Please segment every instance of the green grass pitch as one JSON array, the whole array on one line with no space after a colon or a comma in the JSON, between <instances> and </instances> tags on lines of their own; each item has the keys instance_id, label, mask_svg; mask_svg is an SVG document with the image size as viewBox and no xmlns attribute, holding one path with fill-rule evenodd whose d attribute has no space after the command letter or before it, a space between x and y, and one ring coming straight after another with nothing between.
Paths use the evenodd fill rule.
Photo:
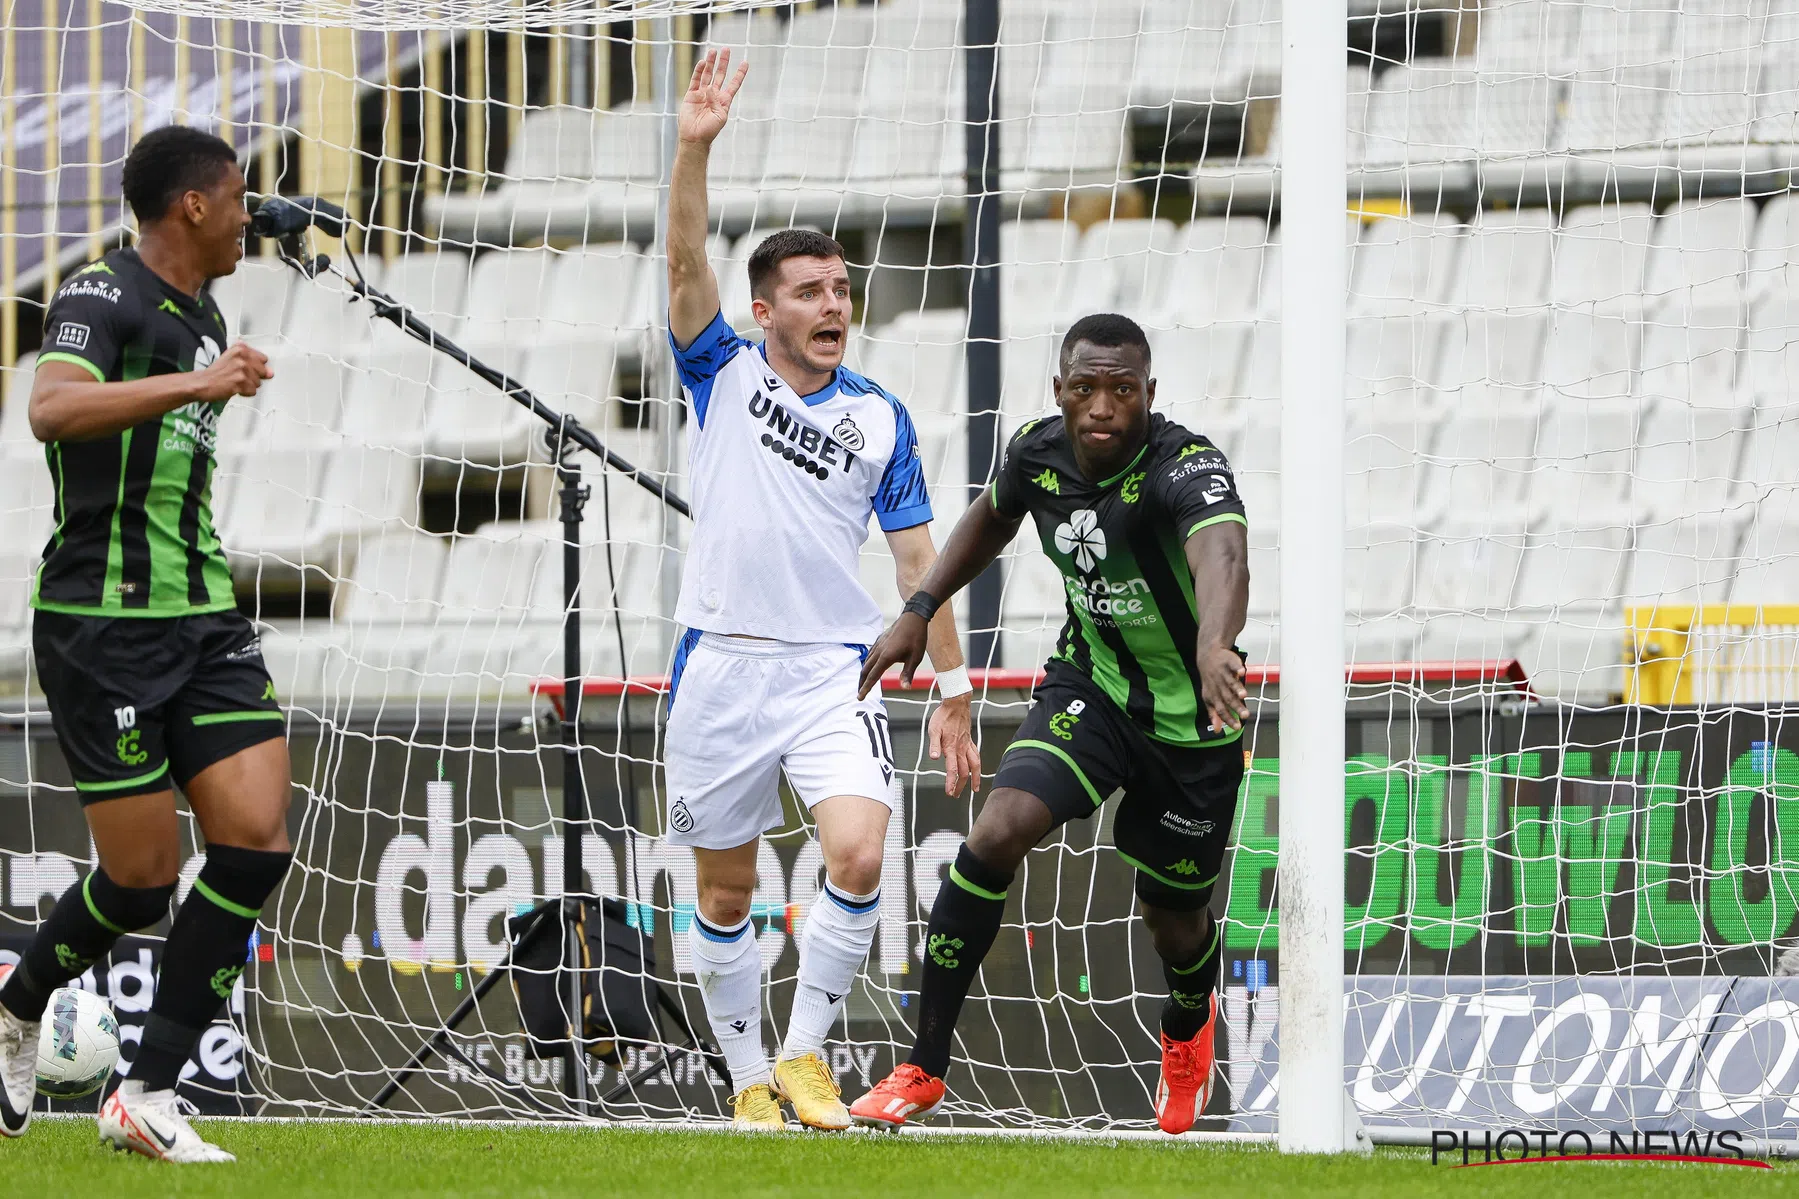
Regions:
<instances>
[{"instance_id":1,"label":"green grass pitch","mask_svg":"<svg viewBox=\"0 0 1799 1199\"><path fill-rule=\"evenodd\" d=\"M958 1196L1231 1196L1246 1199L1282 1199L1289 1195L1527 1197L1554 1195L1686 1199L1730 1193L1799 1195L1799 1165L1764 1170L1721 1166L1606 1164L1529 1165L1463 1170L1435 1167L1418 1151L1380 1150L1370 1159L1285 1158L1266 1146L813 1134L761 1135L360 1123L196 1122L202 1133L238 1155L237 1166L167 1166L101 1147L91 1121L40 1119L22 1141L0 1142L0 1178L8 1195L70 1199L123 1199L136 1195L215 1196L249 1199L294 1195L446 1196L699 1196L709 1199L805 1195L840 1199L952 1194Z\"/></svg>"}]
</instances>

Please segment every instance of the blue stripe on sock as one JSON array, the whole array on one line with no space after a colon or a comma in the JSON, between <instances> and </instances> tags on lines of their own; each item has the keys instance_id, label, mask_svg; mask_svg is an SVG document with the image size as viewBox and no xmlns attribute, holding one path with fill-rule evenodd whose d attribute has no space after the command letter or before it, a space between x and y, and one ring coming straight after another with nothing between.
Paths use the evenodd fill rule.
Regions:
<instances>
[{"instance_id":1,"label":"blue stripe on sock","mask_svg":"<svg viewBox=\"0 0 1799 1199\"><path fill-rule=\"evenodd\" d=\"M853 913L860 913L868 911L877 906L880 898L879 890L866 901L858 902L850 899L838 891L827 882L825 886L825 893L842 908Z\"/></svg>"},{"instance_id":2,"label":"blue stripe on sock","mask_svg":"<svg viewBox=\"0 0 1799 1199\"><path fill-rule=\"evenodd\" d=\"M722 929L710 924L696 913L694 920L694 926L705 939L721 943L732 943L740 939L749 931L750 923L747 918L733 930Z\"/></svg>"}]
</instances>

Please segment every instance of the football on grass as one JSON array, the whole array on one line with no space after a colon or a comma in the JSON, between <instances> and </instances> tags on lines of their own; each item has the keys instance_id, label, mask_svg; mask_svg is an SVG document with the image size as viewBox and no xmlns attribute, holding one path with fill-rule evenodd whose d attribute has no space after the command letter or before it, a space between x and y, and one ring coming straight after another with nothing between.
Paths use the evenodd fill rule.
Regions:
<instances>
[{"instance_id":1,"label":"football on grass","mask_svg":"<svg viewBox=\"0 0 1799 1199\"><path fill-rule=\"evenodd\" d=\"M102 1086L113 1071L119 1056L119 1026L110 1005L97 995L79 988L65 987L54 991L44 1014L38 1048L37 1091L49 1097L66 1099L88 1095Z\"/></svg>"}]
</instances>

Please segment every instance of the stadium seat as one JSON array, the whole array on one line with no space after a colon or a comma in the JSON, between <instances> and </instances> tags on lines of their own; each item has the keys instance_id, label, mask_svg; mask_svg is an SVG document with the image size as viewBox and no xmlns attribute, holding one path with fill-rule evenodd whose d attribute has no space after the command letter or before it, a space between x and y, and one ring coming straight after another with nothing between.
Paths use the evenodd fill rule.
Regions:
<instances>
[{"instance_id":1,"label":"stadium seat","mask_svg":"<svg viewBox=\"0 0 1799 1199\"><path fill-rule=\"evenodd\" d=\"M400 450L415 454L423 450L427 412L432 402L431 379L441 357L431 347L397 335L378 339L380 348L355 357L347 366L341 428L345 439L350 444Z\"/></svg>"},{"instance_id":2,"label":"stadium seat","mask_svg":"<svg viewBox=\"0 0 1799 1199\"><path fill-rule=\"evenodd\" d=\"M356 350L369 343L373 324L381 321L369 303L358 298L341 279L334 275L322 275L314 279L294 281L282 342L285 348L305 350L330 347L339 352ZM366 281L378 290L382 288L382 265L377 259L361 258Z\"/></svg>"},{"instance_id":3,"label":"stadium seat","mask_svg":"<svg viewBox=\"0 0 1799 1199\"><path fill-rule=\"evenodd\" d=\"M1415 315L1389 314L1349 318L1346 331L1346 396L1351 400L1381 410L1413 411L1422 405L1430 394L1426 383L1440 354L1438 347L1443 327L1440 322L1424 320Z\"/></svg>"},{"instance_id":4,"label":"stadium seat","mask_svg":"<svg viewBox=\"0 0 1799 1199\"><path fill-rule=\"evenodd\" d=\"M269 360L273 374L256 395L253 407L260 413L252 432L253 444L234 443L226 434L221 421L220 448L280 450L328 448L338 443L348 388L344 361L325 348L334 344L328 341L311 342L320 349L313 353L286 354ZM246 400L238 399L227 405L226 414L238 408L250 409Z\"/></svg>"},{"instance_id":5,"label":"stadium seat","mask_svg":"<svg viewBox=\"0 0 1799 1199\"><path fill-rule=\"evenodd\" d=\"M1176 103L1207 104L1241 98L1242 72L1232 72L1227 54L1228 27L1231 17L1231 6L1218 0L1146 0L1128 91L1129 102L1136 107L1157 108Z\"/></svg>"},{"instance_id":6,"label":"stadium seat","mask_svg":"<svg viewBox=\"0 0 1799 1199\"><path fill-rule=\"evenodd\" d=\"M1541 411L1537 405L1529 403L1515 407L1483 409L1463 408L1450 410L1438 435L1435 450L1426 463L1420 514L1426 524L1451 518L1459 512L1488 513L1523 507L1532 480L1531 467L1536 450Z\"/></svg>"},{"instance_id":7,"label":"stadium seat","mask_svg":"<svg viewBox=\"0 0 1799 1199\"><path fill-rule=\"evenodd\" d=\"M1171 220L1115 218L1094 223L1080 237L1063 290L1067 298L1066 316L1076 319L1090 312L1106 311L1143 313L1150 298L1161 294L1163 278L1177 243L1177 228Z\"/></svg>"},{"instance_id":8,"label":"stadium seat","mask_svg":"<svg viewBox=\"0 0 1799 1199\"><path fill-rule=\"evenodd\" d=\"M1352 525L1346 531L1344 545L1344 601L1347 612L1366 618L1395 616L1411 602L1416 568L1416 531L1412 524L1387 523Z\"/></svg>"},{"instance_id":9,"label":"stadium seat","mask_svg":"<svg viewBox=\"0 0 1799 1199\"><path fill-rule=\"evenodd\" d=\"M1538 68L1490 64L1479 58L1473 91L1473 102L1462 111L1463 124L1456 143L1474 154L1480 189L1492 198L1520 202L1530 195L1560 186L1567 164L1553 149L1566 86L1562 78L1544 75ZM1482 50L1488 43L1486 25L1497 19L1493 14L1525 10L1540 11L1528 3L1483 11ZM1574 6L1557 5L1557 11L1570 11Z\"/></svg>"},{"instance_id":10,"label":"stadium seat","mask_svg":"<svg viewBox=\"0 0 1799 1199\"><path fill-rule=\"evenodd\" d=\"M1544 354L1543 376L1547 388L1554 394L1592 398L1630 395L1641 350L1643 292L1654 217L1645 203L1581 207L1568 214L1556 231L1550 298L1554 308Z\"/></svg>"},{"instance_id":11,"label":"stadium seat","mask_svg":"<svg viewBox=\"0 0 1799 1199\"><path fill-rule=\"evenodd\" d=\"M1552 621L1560 611L1594 609L1617 603L1633 531L1628 525L1612 524L1598 527L1558 528L1529 536L1514 598L1517 607L1545 611Z\"/></svg>"},{"instance_id":12,"label":"stadium seat","mask_svg":"<svg viewBox=\"0 0 1799 1199\"><path fill-rule=\"evenodd\" d=\"M316 502L316 530L320 545L341 563L354 556L355 548L365 534L418 524L421 461L416 454L392 448L359 444L347 439L346 444L332 453L322 475Z\"/></svg>"},{"instance_id":13,"label":"stadium seat","mask_svg":"<svg viewBox=\"0 0 1799 1199\"><path fill-rule=\"evenodd\" d=\"M1644 396L1674 396L1695 405L1734 406L1737 402L1734 378L1744 327L1743 282L1755 209L1747 199L1681 202L1657 220L1647 270L1646 330L1638 389Z\"/></svg>"},{"instance_id":14,"label":"stadium seat","mask_svg":"<svg viewBox=\"0 0 1799 1199\"><path fill-rule=\"evenodd\" d=\"M54 524L54 496L51 476L47 466L41 458L35 461L20 459L8 462L0 473L0 527L6 531L0 547L39 550L47 540Z\"/></svg>"},{"instance_id":15,"label":"stadium seat","mask_svg":"<svg viewBox=\"0 0 1799 1199\"><path fill-rule=\"evenodd\" d=\"M401 255L383 265L381 276L382 290L411 309L439 333L450 338L457 334L459 321L465 312L469 285L470 261L467 255L458 251L434 250Z\"/></svg>"},{"instance_id":16,"label":"stadium seat","mask_svg":"<svg viewBox=\"0 0 1799 1199\"><path fill-rule=\"evenodd\" d=\"M0 527L7 531L6 542L0 542L0 694L12 694L22 691L31 663L30 609L29 600L39 560L39 548L13 542L14 514L0 510Z\"/></svg>"},{"instance_id":17,"label":"stadium seat","mask_svg":"<svg viewBox=\"0 0 1799 1199\"><path fill-rule=\"evenodd\" d=\"M267 350L279 339L287 320L291 295L296 275L292 269L276 259L248 258L239 262L233 273L213 279L209 285L211 295L225 319L230 340L247 339Z\"/></svg>"},{"instance_id":18,"label":"stadium seat","mask_svg":"<svg viewBox=\"0 0 1799 1199\"><path fill-rule=\"evenodd\" d=\"M1574 178L1596 184L1660 166L1665 112L1673 73L1670 55L1677 15L1672 6L1582 5L1564 116L1557 131L1556 148L1575 154Z\"/></svg>"},{"instance_id":19,"label":"stadium seat","mask_svg":"<svg viewBox=\"0 0 1799 1199\"><path fill-rule=\"evenodd\" d=\"M1428 196L1441 190L1471 186L1475 176L1474 149L1466 135L1469 116L1479 110L1476 72L1464 59L1417 59L1382 72L1368 96L1363 136L1351 143L1351 170L1360 167L1363 187L1369 190L1399 190Z\"/></svg>"},{"instance_id":20,"label":"stadium seat","mask_svg":"<svg viewBox=\"0 0 1799 1199\"><path fill-rule=\"evenodd\" d=\"M1344 461L1347 521L1353 526L1381 523L1415 525L1425 460L1437 433L1438 422L1426 412L1409 414L1375 411L1350 416L1345 434Z\"/></svg>"},{"instance_id":21,"label":"stadium seat","mask_svg":"<svg viewBox=\"0 0 1799 1199\"><path fill-rule=\"evenodd\" d=\"M1761 40L1762 51L1760 69L1755 88L1755 117L1751 135L1756 142L1782 144L1799 143L1799 9L1787 0L1770 4Z\"/></svg>"},{"instance_id":22,"label":"stadium seat","mask_svg":"<svg viewBox=\"0 0 1799 1199\"><path fill-rule=\"evenodd\" d=\"M1752 497L1759 500L1773 493L1799 488L1799 405L1758 406L1744 435L1741 463L1737 474L1751 490Z\"/></svg>"},{"instance_id":23,"label":"stadium seat","mask_svg":"<svg viewBox=\"0 0 1799 1199\"><path fill-rule=\"evenodd\" d=\"M1741 405L1779 406L1790 402L1799 394L1799 291L1788 291L1784 287L1768 291L1749 308L1744 350L1738 371L1737 398Z\"/></svg>"},{"instance_id":24,"label":"stadium seat","mask_svg":"<svg viewBox=\"0 0 1799 1199\"><path fill-rule=\"evenodd\" d=\"M1253 217L1198 217L1178 231L1174 252L1162 271L1162 290L1147 305L1146 323L1151 327L1198 327L1217 319L1240 319L1256 310L1259 299L1264 254L1269 232L1264 221Z\"/></svg>"},{"instance_id":25,"label":"stadium seat","mask_svg":"<svg viewBox=\"0 0 1799 1199\"><path fill-rule=\"evenodd\" d=\"M1741 565L1730 588L1729 602L1734 605L1788 605L1799 592L1799 490L1789 487L1766 494L1756 506L1744 531L1740 552Z\"/></svg>"},{"instance_id":26,"label":"stadium seat","mask_svg":"<svg viewBox=\"0 0 1799 1199\"><path fill-rule=\"evenodd\" d=\"M23 354L10 368L0 368L0 462L18 459L42 458L43 448L31 431L29 423L29 400L35 376L36 353Z\"/></svg>"},{"instance_id":27,"label":"stadium seat","mask_svg":"<svg viewBox=\"0 0 1799 1199\"><path fill-rule=\"evenodd\" d=\"M1675 521L1642 526L1638 531L1623 585L1623 597L1626 605L1667 604L1691 605L1726 602L1736 573L1738 546L1752 510L1745 508L1731 513L1688 516Z\"/></svg>"},{"instance_id":28,"label":"stadium seat","mask_svg":"<svg viewBox=\"0 0 1799 1199\"><path fill-rule=\"evenodd\" d=\"M1498 616L1438 614L1420 620L1416 656L1420 661L1493 661L1517 658L1536 630L1525 622Z\"/></svg>"},{"instance_id":29,"label":"stadium seat","mask_svg":"<svg viewBox=\"0 0 1799 1199\"><path fill-rule=\"evenodd\" d=\"M1632 479L1634 509L1649 520L1664 521L1719 511L1745 499L1737 465L1746 439L1744 428L1752 413L1746 408L1695 407L1665 400L1645 414L1638 432L1638 447Z\"/></svg>"},{"instance_id":30,"label":"stadium seat","mask_svg":"<svg viewBox=\"0 0 1799 1199\"><path fill-rule=\"evenodd\" d=\"M1442 520L1420 538L1415 603L1424 613L1444 613L1498 617L1509 610L1518 585L1527 538L1522 512L1517 507L1488 511L1471 506Z\"/></svg>"},{"instance_id":31,"label":"stadium seat","mask_svg":"<svg viewBox=\"0 0 1799 1199\"><path fill-rule=\"evenodd\" d=\"M296 574L307 564L323 565L329 571L335 564L334 547L316 544L312 498L319 494L321 476L329 459L329 452L321 449L274 448L220 454L215 492L223 498L215 504L216 527L235 574L241 577Z\"/></svg>"},{"instance_id":32,"label":"stadium seat","mask_svg":"<svg viewBox=\"0 0 1799 1199\"><path fill-rule=\"evenodd\" d=\"M1195 429L1209 428L1216 419L1232 411L1238 391L1238 380L1253 326L1247 322L1218 322L1195 328L1150 329L1153 372L1158 381L1156 406L1176 421Z\"/></svg>"},{"instance_id":33,"label":"stadium seat","mask_svg":"<svg viewBox=\"0 0 1799 1199\"><path fill-rule=\"evenodd\" d=\"M1066 287L1070 273L1067 264L1075 258L1081 230L1072 222L1049 220L1019 220L1001 224L999 256L1002 287L1001 311L1007 337L1046 333L1058 325L1068 308Z\"/></svg>"},{"instance_id":34,"label":"stadium seat","mask_svg":"<svg viewBox=\"0 0 1799 1199\"><path fill-rule=\"evenodd\" d=\"M1630 401L1563 401L1549 405L1542 423L1534 471L1529 484L1529 502L1536 522L1551 530L1628 522L1640 407Z\"/></svg>"},{"instance_id":35,"label":"stadium seat","mask_svg":"<svg viewBox=\"0 0 1799 1199\"><path fill-rule=\"evenodd\" d=\"M1058 356L1062 338L1060 334L1042 333L1034 335L1011 334L1001 346L1002 382L1000 409L1012 423L1023 418L1051 413L1056 410L1051 381L1058 371ZM976 396L970 408L984 408L990 406L991 399Z\"/></svg>"},{"instance_id":36,"label":"stadium seat","mask_svg":"<svg viewBox=\"0 0 1799 1199\"><path fill-rule=\"evenodd\" d=\"M1353 250L1349 301L1351 316L1411 315L1447 300L1454 281L1465 227L1445 215L1409 218L1383 218L1367 224Z\"/></svg>"},{"instance_id":37,"label":"stadium seat","mask_svg":"<svg viewBox=\"0 0 1799 1199\"><path fill-rule=\"evenodd\" d=\"M1476 57L1480 69L1492 72L1537 72L1562 73L1574 66L1570 56L1576 45L1581 7L1558 0L1488 0L1481 12Z\"/></svg>"},{"instance_id":38,"label":"stadium seat","mask_svg":"<svg viewBox=\"0 0 1799 1199\"><path fill-rule=\"evenodd\" d=\"M958 309L907 313L884 326L854 335L852 345L857 349L858 364L855 369L899 398L916 420L933 416L952 417L965 413L966 375L964 356L966 313Z\"/></svg>"}]
</instances>

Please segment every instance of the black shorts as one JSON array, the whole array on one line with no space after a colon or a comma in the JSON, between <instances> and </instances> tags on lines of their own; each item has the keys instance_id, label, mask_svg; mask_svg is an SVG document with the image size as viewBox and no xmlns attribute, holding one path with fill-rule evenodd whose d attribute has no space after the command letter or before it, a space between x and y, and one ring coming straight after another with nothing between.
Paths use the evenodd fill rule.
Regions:
<instances>
[{"instance_id":1,"label":"black shorts","mask_svg":"<svg viewBox=\"0 0 1799 1199\"><path fill-rule=\"evenodd\" d=\"M33 622L33 650L40 682L50 708L53 725L82 804L185 786L200 771L253 745L285 734L285 720L261 654L259 635L247 619L235 611L168 618L116 618L35 611Z\"/></svg>"},{"instance_id":2,"label":"black shorts","mask_svg":"<svg viewBox=\"0 0 1799 1199\"><path fill-rule=\"evenodd\" d=\"M992 786L1020 789L1044 801L1059 825L1096 814L1115 789L1125 790L1113 824L1113 843L1120 856L1137 870L1136 894L1148 905L1178 911L1195 911L1207 906L1222 864L1245 770L1241 742L1204 748L1188 748L1157 741L1140 730L1093 682L1073 668L1054 660L1033 695L1034 705L1004 756Z\"/></svg>"}]
</instances>

